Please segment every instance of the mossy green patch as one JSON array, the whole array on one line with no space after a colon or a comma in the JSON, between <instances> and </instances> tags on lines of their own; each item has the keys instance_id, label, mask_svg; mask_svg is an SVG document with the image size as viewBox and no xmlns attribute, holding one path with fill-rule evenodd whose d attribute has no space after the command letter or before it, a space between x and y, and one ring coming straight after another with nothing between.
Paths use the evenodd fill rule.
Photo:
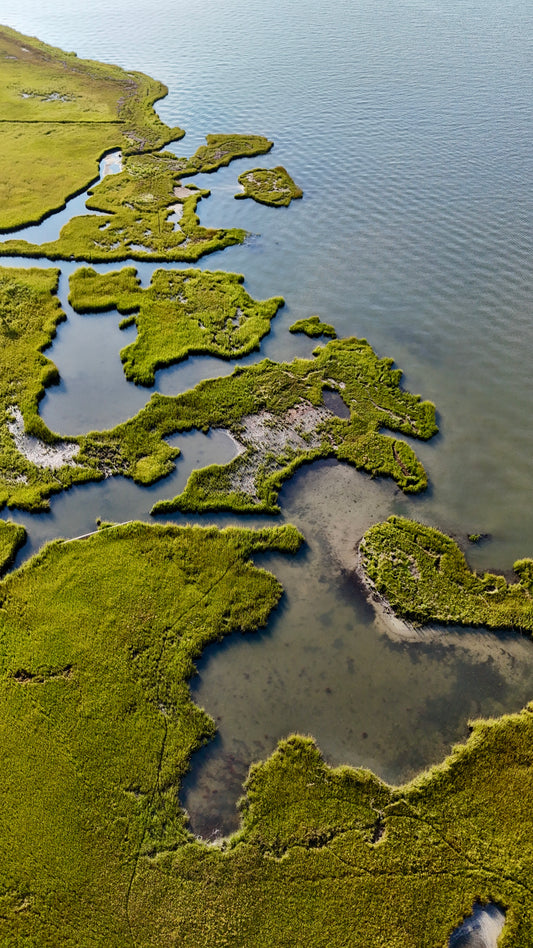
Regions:
<instances>
[{"instance_id":1,"label":"mossy green patch","mask_svg":"<svg viewBox=\"0 0 533 948\"><path fill-rule=\"evenodd\" d=\"M475 900L498 902L507 912L502 947L529 948L532 922L533 707L495 721L474 723L470 739L442 764L402 787L390 787L368 771L327 767L311 739L294 736L282 742L269 760L252 768L241 805L242 828L217 848L193 839L178 801L179 787L193 751L214 734L214 723L192 703L188 685L195 659L206 645L236 630L250 631L264 624L282 593L275 577L252 564L250 557L265 550L297 551L301 538L293 526L258 531L131 524L104 528L84 541L56 541L0 584L0 741L2 747L0 833L0 945L91 948L101 945L153 948L263 948L304 944L314 948L441 948Z\"/></svg>"},{"instance_id":2,"label":"mossy green patch","mask_svg":"<svg viewBox=\"0 0 533 948\"><path fill-rule=\"evenodd\" d=\"M317 314L313 316L299 320L292 324L289 328L290 333L303 333L312 338L318 337L322 335L336 338L337 334L333 325L322 322Z\"/></svg>"},{"instance_id":3,"label":"mossy green patch","mask_svg":"<svg viewBox=\"0 0 533 948\"><path fill-rule=\"evenodd\" d=\"M12 239L0 244L0 255L18 255L53 259L72 259L92 262L130 259L143 260L196 260L203 255L243 241L246 235L245 230L203 228L195 211L199 200L208 195L210 191L179 187L180 160L166 153L129 156L125 161L122 172L106 176L91 192L87 207L100 213L73 217L62 229L58 239L41 245L18 239ZM179 222L172 220L179 214Z\"/></svg>"},{"instance_id":4,"label":"mossy green patch","mask_svg":"<svg viewBox=\"0 0 533 948\"><path fill-rule=\"evenodd\" d=\"M0 520L0 575L2 575L11 564L18 550L24 543L26 539L26 529L22 526L8 521Z\"/></svg>"},{"instance_id":5,"label":"mossy green patch","mask_svg":"<svg viewBox=\"0 0 533 948\"><path fill-rule=\"evenodd\" d=\"M284 167L278 166L272 169L256 168L242 173L237 179L244 190L234 195L238 199L251 198L259 203L274 206L288 206L293 199L297 199L303 197L303 191L297 186Z\"/></svg>"},{"instance_id":6,"label":"mossy green patch","mask_svg":"<svg viewBox=\"0 0 533 948\"><path fill-rule=\"evenodd\" d=\"M181 177L188 176L200 173L211 173L228 164L234 159L248 157L266 153L272 148L273 142L263 136L248 134L208 134L206 138L207 145L199 147L193 157L177 159L181 165Z\"/></svg>"},{"instance_id":7,"label":"mossy green patch","mask_svg":"<svg viewBox=\"0 0 533 948\"><path fill-rule=\"evenodd\" d=\"M270 329L270 322L284 301L278 297L261 302L253 300L243 288L244 276L229 273L188 270L159 270L154 273L149 287L143 290L133 268L99 275L92 269L79 269L71 276L69 301L78 312L96 312L117 308L122 314L136 313L122 322L123 326L135 322L138 332L136 340L121 351L126 377L137 384L154 385L156 369L178 362L192 354L208 354L222 358L239 358L258 348L261 339Z\"/></svg>"},{"instance_id":8,"label":"mossy green patch","mask_svg":"<svg viewBox=\"0 0 533 948\"><path fill-rule=\"evenodd\" d=\"M46 386L58 380L57 368L43 353L55 334L58 323L65 318L55 294L58 277L58 270L22 269L0 269L0 506L7 504L28 509L43 509L50 494L78 482L103 476L93 465L91 470L74 460L78 447L77 439L65 440L49 431L38 414L38 403Z\"/></svg>"},{"instance_id":9,"label":"mossy green patch","mask_svg":"<svg viewBox=\"0 0 533 948\"><path fill-rule=\"evenodd\" d=\"M513 566L519 582L508 583L503 576L487 573L479 575L470 570L463 554L454 540L437 530L404 518L393 516L386 521L375 525L366 532L360 545L363 566L379 593L384 596L399 615L421 622L434 621L499 629L517 629L533 633L533 559L518 560Z\"/></svg>"},{"instance_id":10,"label":"mossy green patch","mask_svg":"<svg viewBox=\"0 0 533 948\"><path fill-rule=\"evenodd\" d=\"M82 190L97 176L99 159L106 150L121 147L126 154L158 149L168 142L183 136L182 129L168 127L161 122L153 108L153 103L168 92L164 85L140 73L125 71L118 67L82 59L1 25L0 30L0 99L2 119L2 153L0 157L0 229L10 229L41 220L47 214L63 206L68 197Z\"/></svg>"},{"instance_id":11,"label":"mossy green patch","mask_svg":"<svg viewBox=\"0 0 533 948\"><path fill-rule=\"evenodd\" d=\"M134 523L105 529L84 540L52 543L32 561L0 582L0 744L2 748L0 834L0 944L77 945L130 945L139 924L129 903L140 860L154 865L158 855L191 840L176 795L193 751L214 734L214 723L192 703L187 682L194 670L193 662L205 645L235 631L251 631L264 624L282 592L274 576L254 566L249 557L263 550L296 551L302 539L294 527L258 531L160 527Z\"/></svg>"},{"instance_id":12,"label":"mossy green patch","mask_svg":"<svg viewBox=\"0 0 533 948\"><path fill-rule=\"evenodd\" d=\"M184 492L171 501L161 501L152 511L226 509L239 511L278 512L277 497L281 484L301 465L323 457L336 457L374 475L390 476L407 492L421 491L426 485L426 474L411 447L401 440L383 435L384 428L427 440L436 432L434 405L400 388L401 371L393 368L391 359L379 359L365 340L351 339L335 340L316 350L314 359L279 364L267 360L243 369L237 368L231 376L201 382L195 389L173 398L156 394L137 416L109 432L91 433L85 440L80 456L88 463L94 463L93 451L112 450L121 473L146 483L137 465L150 457L153 475L164 476L172 469L173 451L163 439L172 433L194 429L224 428L230 432L240 453L228 465L208 467L192 473ZM350 410L350 418L344 421L324 406L323 389L336 390Z\"/></svg>"}]
</instances>

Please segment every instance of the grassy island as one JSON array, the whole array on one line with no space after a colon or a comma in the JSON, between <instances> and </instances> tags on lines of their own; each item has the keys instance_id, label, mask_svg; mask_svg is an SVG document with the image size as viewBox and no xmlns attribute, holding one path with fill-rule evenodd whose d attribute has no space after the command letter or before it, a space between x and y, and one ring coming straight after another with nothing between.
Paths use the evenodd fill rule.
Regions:
<instances>
[{"instance_id":1,"label":"grassy island","mask_svg":"<svg viewBox=\"0 0 533 948\"><path fill-rule=\"evenodd\" d=\"M373 475L391 476L405 492L423 491L427 482L425 472L410 446L403 440L381 434L383 428L427 440L436 432L434 405L400 388L401 371L392 367L392 359L379 359L366 341L353 338L333 341L315 351L315 359L278 363L267 360L245 368L237 368L231 376L207 380L189 391L174 397L155 394L145 408L129 421L108 432L92 432L83 439L79 459L90 466L108 457L111 469L142 483L150 483L170 472L177 451L163 440L170 434L195 429L224 428L235 439L238 456L226 466L215 465L193 472L182 495L154 506L153 512L160 513L175 509L186 510L230 509L240 512L278 512L277 496L282 483L301 465L322 457L335 457ZM335 391L343 404L351 410L350 419L341 419L324 404L323 391Z\"/></svg>"},{"instance_id":2,"label":"grassy island","mask_svg":"<svg viewBox=\"0 0 533 948\"><path fill-rule=\"evenodd\" d=\"M166 527L133 524L107 527L85 540L53 542L24 566L0 582L0 725L2 750L0 832L0 942L1 946L155 948L263 948L305 944L313 948L440 948L476 900L497 902L507 912L502 947L529 948L533 907L530 884L533 856L530 828L533 799L533 707L495 721L475 723L468 744L456 748L447 761L403 787L389 787L368 771L326 766L311 739L294 736L282 742L270 760L252 767L241 803L242 830L218 846L209 846L191 836L176 794L194 751L214 734L213 721L192 703L188 685L196 657L207 644L237 630L248 632L264 624L282 593L275 577L252 564L250 557L272 549L295 553L301 538L293 527L256 531Z\"/></svg>"},{"instance_id":3,"label":"grassy island","mask_svg":"<svg viewBox=\"0 0 533 948\"><path fill-rule=\"evenodd\" d=\"M42 353L54 337L58 323L65 318L56 296L58 271L53 269L0 269L0 506L7 504L27 509L44 509L49 495L76 483L104 476L93 464L91 469L75 460L80 446L75 439L63 439L49 430L38 415L38 404L46 386L59 380L56 366Z\"/></svg>"},{"instance_id":4,"label":"grassy island","mask_svg":"<svg viewBox=\"0 0 533 948\"><path fill-rule=\"evenodd\" d=\"M278 166L272 169L256 168L245 172L238 176L238 180L243 190L234 196L238 199L251 198L259 203L274 206L288 206L293 199L297 199L303 197L303 192L294 182L284 167Z\"/></svg>"},{"instance_id":5,"label":"grassy island","mask_svg":"<svg viewBox=\"0 0 533 948\"><path fill-rule=\"evenodd\" d=\"M11 564L19 548L25 543L26 537L26 531L24 527L8 521L0 520L0 575L2 575Z\"/></svg>"},{"instance_id":6,"label":"grassy island","mask_svg":"<svg viewBox=\"0 0 533 948\"><path fill-rule=\"evenodd\" d=\"M335 339L337 335L333 325L322 322L317 314L304 319L298 320L289 327L289 331L294 334L299 333L305 334L312 338L316 338L320 336L328 336Z\"/></svg>"},{"instance_id":7,"label":"grassy island","mask_svg":"<svg viewBox=\"0 0 533 948\"><path fill-rule=\"evenodd\" d=\"M78 58L75 53L68 53L0 25L0 98L2 121L2 152L0 158L0 230L7 230L38 221L53 211L61 208L68 197L85 189L98 175L98 161L106 151L119 148L126 154L157 150L167 143L183 136L183 129L166 127L153 110L153 103L167 94L165 85L137 72L127 72L118 67Z\"/></svg>"},{"instance_id":8,"label":"grassy island","mask_svg":"<svg viewBox=\"0 0 533 948\"><path fill-rule=\"evenodd\" d=\"M100 274L91 269L80 269L71 276L69 302L79 312L99 312L115 308L123 314L131 314L122 321L121 327L135 322L138 332L136 340L121 351L125 374L129 380L142 385L154 385L156 369L178 362L192 354L208 354L222 358L239 358L258 348L262 337L270 331L270 322L284 301L279 297L260 302L253 300L242 287L244 277L237 274L191 270L156 270L147 289L141 287L134 268L126 268L119 272Z\"/></svg>"},{"instance_id":9,"label":"grassy island","mask_svg":"<svg viewBox=\"0 0 533 948\"><path fill-rule=\"evenodd\" d=\"M533 633L533 559L523 559L516 562L513 567L519 581L509 584L503 576L489 573L479 575L471 571L463 554L454 540L437 530L404 518L393 516L386 521L375 525L366 532L360 545L362 565L373 585L399 615L423 623L432 621L498 629L515 629Z\"/></svg>"},{"instance_id":10,"label":"grassy island","mask_svg":"<svg viewBox=\"0 0 533 948\"><path fill-rule=\"evenodd\" d=\"M403 490L417 492L426 486L425 471L411 448L403 440L382 435L382 428L425 439L436 433L434 405L400 389L401 371L392 368L392 360L378 358L365 340L336 340L317 350L314 359L283 364L267 361L234 372L230 377L208 380L178 397L155 395L137 416L109 431L68 438L51 433L38 414L38 404L46 386L58 380L57 367L41 352L49 345L64 314L55 295L58 270L0 269L0 503L32 510L46 510L49 495L75 484L119 473L140 483L149 484L169 473L180 450L164 441L169 434L195 429L224 428L230 432L240 453L229 465L209 467L193 473L182 496L156 506L154 511L223 509L276 512L280 485L302 464L321 457L338 457L373 475L392 476ZM140 310L134 317L139 323L139 339L123 352L130 376L148 383L158 363L176 361L189 348L197 349L200 327L193 332L191 326L201 313L207 351L210 332L215 331L215 344L229 347L238 342L245 352L267 327L281 301L278 297L258 304L245 295L237 275L160 271L147 291L140 289L133 268L101 276L87 269L73 280L73 301L82 308ZM161 326L168 317L170 302L190 307L191 321L181 335L171 333L164 349ZM323 390L334 390L351 412L350 420L338 417L324 404ZM217 302L210 330L204 295ZM216 333L217 310L224 307L223 327ZM183 293L189 304L177 299Z\"/></svg>"},{"instance_id":11,"label":"grassy island","mask_svg":"<svg viewBox=\"0 0 533 948\"><path fill-rule=\"evenodd\" d=\"M125 160L123 171L114 175L107 175L92 191L86 206L97 213L74 217L63 227L57 240L42 244L33 244L21 239L11 239L0 244L0 255L19 255L29 257L45 257L52 260L69 259L93 262L130 259L145 260L197 260L200 256L244 241L247 232L241 229L205 228L200 226L196 210L198 201L210 192L193 187L181 187L177 173L181 163L171 155L162 153L154 155L139 155Z\"/></svg>"},{"instance_id":12,"label":"grassy island","mask_svg":"<svg viewBox=\"0 0 533 948\"><path fill-rule=\"evenodd\" d=\"M217 135L207 137L208 145L200 147L191 159L177 158L170 153L142 154L126 157L121 173L105 176L89 193L87 209L97 212L72 218L62 229L58 240L36 245L17 238L0 243L0 256L45 257L52 260L69 259L92 262L127 259L165 261L195 261L204 255L244 241L246 233L243 229L205 228L200 225L196 211L199 200L211 193L192 184L187 187L181 185L180 178L202 172L212 172L236 158L268 150L273 144L262 136Z\"/></svg>"}]
</instances>

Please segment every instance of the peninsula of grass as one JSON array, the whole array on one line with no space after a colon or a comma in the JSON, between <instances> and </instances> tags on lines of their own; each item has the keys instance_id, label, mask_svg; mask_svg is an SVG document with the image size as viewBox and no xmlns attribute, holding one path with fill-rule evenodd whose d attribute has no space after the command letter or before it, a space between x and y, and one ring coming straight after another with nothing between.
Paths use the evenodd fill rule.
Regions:
<instances>
[{"instance_id":1,"label":"peninsula of grass","mask_svg":"<svg viewBox=\"0 0 533 948\"><path fill-rule=\"evenodd\" d=\"M0 520L0 577L5 572L12 563L19 549L26 542L26 531L24 527L9 521Z\"/></svg>"},{"instance_id":2,"label":"peninsula of grass","mask_svg":"<svg viewBox=\"0 0 533 948\"><path fill-rule=\"evenodd\" d=\"M316 338L322 336L328 336L332 338L336 338L337 334L333 325L322 322L317 314L310 317L296 321L289 328L289 332L294 334L298 333L302 333L312 338Z\"/></svg>"},{"instance_id":3,"label":"peninsula of grass","mask_svg":"<svg viewBox=\"0 0 533 948\"><path fill-rule=\"evenodd\" d=\"M303 192L294 182L284 167L278 166L272 169L256 168L242 173L237 179L243 190L234 196L238 199L251 198L259 203L271 206L288 206L293 199L297 199L303 197Z\"/></svg>"},{"instance_id":4,"label":"peninsula of grass","mask_svg":"<svg viewBox=\"0 0 533 948\"><path fill-rule=\"evenodd\" d=\"M243 229L203 228L195 211L199 200L209 195L209 191L194 187L182 188L179 179L180 160L166 153L133 156L126 159L121 173L106 176L90 193L87 207L97 213L74 217L64 225L58 239L42 244L34 244L21 239L11 239L0 244L0 255L100 262L114 260L196 261L201 256L244 241L246 233Z\"/></svg>"},{"instance_id":5,"label":"peninsula of grass","mask_svg":"<svg viewBox=\"0 0 533 948\"><path fill-rule=\"evenodd\" d=\"M260 346L260 340L270 331L270 322L284 301L279 296L262 302L253 300L242 286L245 277L238 274L192 270L159 270L154 273L149 287L143 290L133 268L101 274L86 268L77 271L71 276L69 301L76 311L86 313L103 311L116 308L120 313L129 314L121 323L122 328L134 322L138 330L135 341L120 351L126 377L137 384L154 385L156 370L180 361L193 354L208 354L219 358L234 359L242 357Z\"/></svg>"},{"instance_id":6,"label":"peninsula of grass","mask_svg":"<svg viewBox=\"0 0 533 948\"><path fill-rule=\"evenodd\" d=\"M267 360L245 368L237 368L231 376L207 380L179 396L154 395L144 409L129 421L108 432L92 432L81 439L80 462L91 466L104 457L111 457L115 471L147 485L171 472L177 451L164 441L170 434L198 429L206 432L211 428L225 429L235 441L237 457L228 464L211 466L192 473L182 495L154 506L154 514L175 510L199 511L213 509L273 513L278 512L277 498L281 485L302 464L330 456L345 461L374 476L391 476L405 492L419 492L427 486L426 474L411 447L403 440L382 434L382 428L427 440L437 431L434 405L400 388L401 371L393 368L392 359L379 359L366 341L353 338L333 341L315 351L314 359L296 359L290 363L277 363ZM323 390L336 390L351 412L349 419L341 419L324 404Z\"/></svg>"},{"instance_id":7,"label":"peninsula of grass","mask_svg":"<svg viewBox=\"0 0 533 948\"><path fill-rule=\"evenodd\" d=\"M101 478L104 474L95 461L89 466L76 462L79 446L77 439L63 439L49 430L38 414L38 404L46 386L58 381L57 367L42 353L54 337L57 325L65 318L55 294L59 272L54 269L0 269L0 506L8 505L33 510L45 509L50 495L75 483Z\"/></svg>"},{"instance_id":8,"label":"peninsula of grass","mask_svg":"<svg viewBox=\"0 0 533 948\"><path fill-rule=\"evenodd\" d=\"M302 464L324 457L337 457L373 475L391 476L407 492L421 491L427 485L425 472L409 444L381 433L384 428L427 440L436 432L434 405L400 389L401 372L387 359L379 359L365 340L336 340L315 351L315 358L285 364L268 361L236 370L230 377L208 380L176 397L155 394L140 414L111 430L64 438L48 430L37 411L46 386L58 381L57 367L43 354L64 315L55 296L58 270L0 269L0 503L35 511L47 509L49 496L74 484L120 474L147 485L170 473L180 452L164 440L171 434L198 429L223 428L235 439L238 456L227 465L206 467L192 474L182 495L155 506L153 511L228 509L239 511L278 512L277 497L282 483ZM139 321L139 340L124 351L137 379L148 381L163 356L160 321L168 317L168 305L183 295L196 306L196 318L208 326L207 296L228 308L223 339L247 345L246 334L233 324L249 311L256 336L266 328L281 301L278 297L260 304L247 300L237 275L160 272L147 290L140 289L133 268L101 276L88 269L74 281L74 302L82 308L91 308L99 292L99 309L115 305ZM349 420L338 418L324 403L323 390L336 390L352 412ZM178 332L163 354L170 362L179 357L179 345L197 345L190 325L179 338ZM226 324L232 321L235 336Z\"/></svg>"},{"instance_id":9,"label":"peninsula of grass","mask_svg":"<svg viewBox=\"0 0 533 948\"><path fill-rule=\"evenodd\" d=\"M469 740L441 764L402 787L390 787L367 770L327 767L311 739L293 736L282 742L270 760L252 767L241 803L241 831L214 847L192 837L177 796L194 751L214 735L214 721L192 703L188 683L202 648L234 631L249 632L265 624L282 591L275 578L250 561L264 550L296 551L301 538L292 526L261 531L133 524L109 527L82 541L53 542L24 566L0 582L0 740L2 748L0 830L0 945L91 948L104 944L121 948L265 948L304 944L314 948L441 948L475 901L498 903L507 915L500 948L529 948L532 924L533 707L495 721L476 721Z\"/></svg>"},{"instance_id":10,"label":"peninsula of grass","mask_svg":"<svg viewBox=\"0 0 533 948\"><path fill-rule=\"evenodd\" d=\"M398 615L421 623L436 622L485 627L493 629L513 629L533 633L533 559L518 560L513 566L518 582L508 583L503 576L489 573L478 574L470 570L464 555L454 540L437 530L404 518L393 516L386 521L375 525L366 532L360 544L361 563L376 590L384 597Z\"/></svg>"},{"instance_id":11,"label":"peninsula of grass","mask_svg":"<svg viewBox=\"0 0 533 948\"><path fill-rule=\"evenodd\" d=\"M39 221L52 212L63 207L67 198L84 190L98 175L98 161L106 151L120 148L126 154L157 150L167 143L183 136L183 129L168 127L160 121L152 105L167 94L165 85L137 72L128 72L118 67L82 59L17 32L5 26L0 26L0 107L2 135L2 151L0 157L0 230L8 230Z\"/></svg>"}]
</instances>

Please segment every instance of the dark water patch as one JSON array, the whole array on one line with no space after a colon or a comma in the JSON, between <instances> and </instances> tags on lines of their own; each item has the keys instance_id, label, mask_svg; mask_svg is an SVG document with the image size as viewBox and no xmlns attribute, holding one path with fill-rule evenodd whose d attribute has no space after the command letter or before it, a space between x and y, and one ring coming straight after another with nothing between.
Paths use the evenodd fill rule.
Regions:
<instances>
[{"instance_id":1,"label":"dark water patch","mask_svg":"<svg viewBox=\"0 0 533 948\"><path fill-rule=\"evenodd\" d=\"M327 389L323 389L323 400L326 407L334 414L343 419L347 419L350 418L350 410L338 392Z\"/></svg>"}]
</instances>

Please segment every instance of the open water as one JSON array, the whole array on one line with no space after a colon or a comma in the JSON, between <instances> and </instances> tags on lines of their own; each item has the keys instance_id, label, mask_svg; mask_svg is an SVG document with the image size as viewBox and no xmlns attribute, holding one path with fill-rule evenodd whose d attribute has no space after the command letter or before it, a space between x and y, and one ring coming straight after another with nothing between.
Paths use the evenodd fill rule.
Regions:
<instances>
[{"instance_id":1,"label":"open water","mask_svg":"<svg viewBox=\"0 0 533 948\"><path fill-rule=\"evenodd\" d=\"M527 0L295 0L279 6L263 0L160 0L98 0L74 6L70 0L0 0L0 21L79 55L146 72L166 82L170 95L157 106L162 118L187 130L175 153L192 154L208 132L250 131L269 135L276 147L257 163L285 165L306 194L288 209L273 209L234 199L238 174L252 165L245 160L195 182L211 187L212 195L199 205L202 224L246 227L254 236L245 244L205 258L199 266L244 272L248 291L258 298L282 294L286 300L260 353L276 359L311 354L313 343L286 331L294 320L317 312L343 335L362 335L405 371L405 386L436 402L441 433L427 445L414 445L429 474L430 488L421 498L405 498L389 481L375 481L335 462L320 463L299 472L281 491L282 520L294 521L308 541L298 557L262 556L260 562L275 572L287 592L266 630L206 650L193 683L194 696L217 720L217 740L194 757L183 797L196 831L211 837L237 826L236 802L250 762L270 754L279 739L296 730L314 735L328 761L370 767L389 781L400 782L444 756L454 742L466 738L468 719L518 709L533 697L533 644L519 637L453 629L431 633L414 642L399 641L375 616L353 576L355 545L367 527L394 512L415 517L464 539L471 532L491 535L467 553L473 567L509 571L515 558L533 554L533 318L532 5ZM65 303L71 264L62 265L61 298L68 316L49 352L63 379L42 401L43 418L64 435L112 425L139 410L149 393L125 382L118 353L136 330L118 331L118 315L76 316ZM173 476L147 490L120 479L74 489L53 499L49 515L8 514L27 526L31 537L23 557L53 536L75 536L93 528L96 516L118 520L145 517L156 498L173 496L195 466L231 458L232 444L221 434L193 434L176 441L184 449ZM157 389L172 394L233 367L213 359L195 359L158 374ZM42 239L49 239L58 223L53 217L42 226ZM239 522L223 514L200 522ZM250 517L247 526L274 521ZM66 212L81 213L82 198ZM152 267L138 267L146 283Z\"/></svg>"}]
</instances>

